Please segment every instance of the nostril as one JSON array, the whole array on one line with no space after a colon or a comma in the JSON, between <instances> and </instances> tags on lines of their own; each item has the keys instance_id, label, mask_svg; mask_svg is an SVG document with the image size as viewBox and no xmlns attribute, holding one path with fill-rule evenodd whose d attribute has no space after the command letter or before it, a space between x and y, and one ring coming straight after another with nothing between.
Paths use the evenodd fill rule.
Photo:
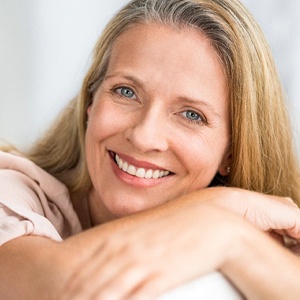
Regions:
<instances>
[{"instance_id":1,"label":"nostril","mask_svg":"<svg viewBox=\"0 0 300 300\"><path fill-rule=\"evenodd\" d=\"M162 152L167 151L168 147L168 139L167 134L164 129L160 126L152 124L144 124L147 122L142 122L142 123L133 128L126 130L125 135L126 140L136 149L141 152L158 151Z\"/></svg>"}]
</instances>

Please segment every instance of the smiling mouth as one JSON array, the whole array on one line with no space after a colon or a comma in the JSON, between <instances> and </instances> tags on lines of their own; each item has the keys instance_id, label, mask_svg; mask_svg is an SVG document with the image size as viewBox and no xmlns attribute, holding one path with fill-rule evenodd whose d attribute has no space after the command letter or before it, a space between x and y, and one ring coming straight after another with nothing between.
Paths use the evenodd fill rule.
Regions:
<instances>
[{"instance_id":1,"label":"smiling mouth","mask_svg":"<svg viewBox=\"0 0 300 300\"><path fill-rule=\"evenodd\" d=\"M165 177L174 174L167 170L149 169L148 169L137 167L129 163L122 159L115 153L111 153L111 155L119 168L126 173L139 178L150 179L157 179Z\"/></svg>"}]
</instances>

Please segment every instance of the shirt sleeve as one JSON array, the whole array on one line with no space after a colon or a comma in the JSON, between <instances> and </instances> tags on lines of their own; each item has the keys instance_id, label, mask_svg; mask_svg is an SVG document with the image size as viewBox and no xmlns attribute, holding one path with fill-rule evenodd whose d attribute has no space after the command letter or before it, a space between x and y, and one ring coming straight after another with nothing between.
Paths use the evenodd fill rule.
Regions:
<instances>
[{"instance_id":1,"label":"shirt sleeve","mask_svg":"<svg viewBox=\"0 0 300 300\"><path fill-rule=\"evenodd\" d=\"M25 174L17 171L4 169L0 171L0 245L1 245L15 238L26 235L34 235L46 237L59 242L65 238L77 232L81 231L80 224L76 214L66 194L56 195L55 199L49 199L41 187L39 183ZM61 202L60 205L56 205L57 200Z\"/></svg>"}]
</instances>

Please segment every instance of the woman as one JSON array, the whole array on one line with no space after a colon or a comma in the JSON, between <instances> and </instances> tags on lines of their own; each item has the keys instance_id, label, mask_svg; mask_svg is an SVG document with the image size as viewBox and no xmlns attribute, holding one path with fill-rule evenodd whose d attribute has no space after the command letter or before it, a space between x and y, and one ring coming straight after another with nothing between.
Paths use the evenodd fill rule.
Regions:
<instances>
[{"instance_id":1,"label":"woman","mask_svg":"<svg viewBox=\"0 0 300 300\"><path fill-rule=\"evenodd\" d=\"M221 271L246 298L281 299L288 294L290 299L297 299L299 294L300 262L298 257L284 246L284 239L291 238L294 244L300 237L300 213L295 203L299 204L299 169L293 149L291 135L280 84L269 50L258 27L244 7L236 0L203 0L193 1L171 0L133 0L111 20L96 46L93 63L84 81L79 97L73 100L43 138L26 154L9 149L11 153L1 153L1 236L0 259L1 263L0 288L1 298L26 298L93 299L153 298L182 283L214 271Z\"/></svg>"}]
</instances>

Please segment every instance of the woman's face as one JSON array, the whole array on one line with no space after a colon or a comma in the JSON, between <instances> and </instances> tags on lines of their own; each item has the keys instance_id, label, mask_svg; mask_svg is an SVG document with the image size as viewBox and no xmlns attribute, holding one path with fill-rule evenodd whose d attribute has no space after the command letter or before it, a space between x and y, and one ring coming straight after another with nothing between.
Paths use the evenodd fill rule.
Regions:
<instances>
[{"instance_id":1,"label":"woman's face","mask_svg":"<svg viewBox=\"0 0 300 300\"><path fill-rule=\"evenodd\" d=\"M131 28L118 37L113 47L107 73L88 110L88 126L86 134L86 151L88 167L93 185L91 196L89 200L94 222L98 223L153 207L195 190L207 187L217 172L225 176L230 157L229 146L229 117L225 75L219 59L208 39L196 30L185 28L180 30L157 24L140 25Z\"/></svg>"}]
</instances>

